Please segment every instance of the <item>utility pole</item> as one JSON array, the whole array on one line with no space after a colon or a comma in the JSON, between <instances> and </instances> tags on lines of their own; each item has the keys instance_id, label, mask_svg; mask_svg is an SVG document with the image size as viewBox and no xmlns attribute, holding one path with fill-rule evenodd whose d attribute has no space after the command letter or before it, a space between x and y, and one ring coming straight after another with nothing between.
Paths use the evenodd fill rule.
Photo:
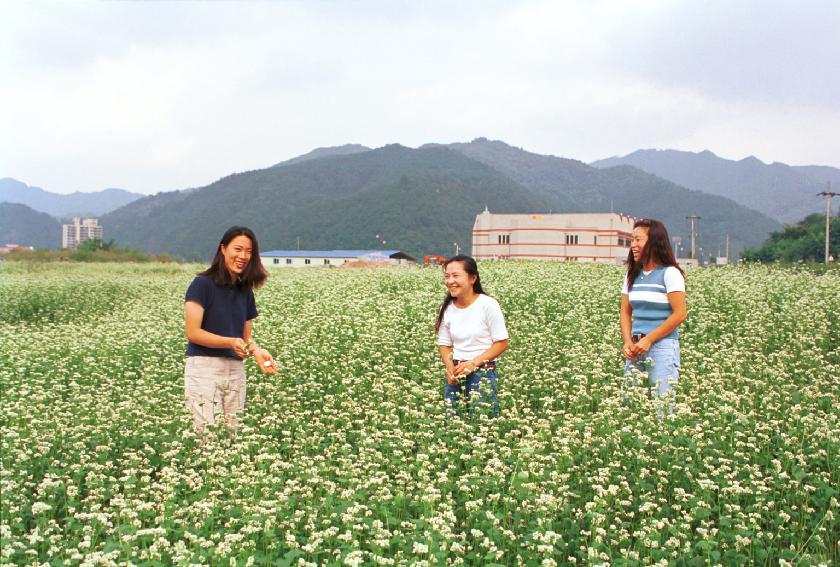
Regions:
<instances>
[{"instance_id":1,"label":"utility pole","mask_svg":"<svg viewBox=\"0 0 840 567\"><path fill-rule=\"evenodd\" d=\"M693 214L685 218L691 221L691 258L694 259L696 258L696 248L695 244L696 242L696 238L695 221L700 219L703 217Z\"/></svg>"},{"instance_id":2,"label":"utility pole","mask_svg":"<svg viewBox=\"0 0 840 567\"><path fill-rule=\"evenodd\" d=\"M296 248L298 252L300 249L300 236L296 237Z\"/></svg>"},{"instance_id":3,"label":"utility pole","mask_svg":"<svg viewBox=\"0 0 840 567\"><path fill-rule=\"evenodd\" d=\"M831 184L830 180L827 184L827 190L816 195L820 196L824 196L826 203L826 217L825 240L825 251L824 260L827 265L829 261L830 225L831 203L831 197L840 195L840 194L831 191Z\"/></svg>"},{"instance_id":4,"label":"utility pole","mask_svg":"<svg viewBox=\"0 0 840 567\"><path fill-rule=\"evenodd\" d=\"M730 254L730 237L729 233L726 233L726 253L727 263L731 263Z\"/></svg>"}]
</instances>

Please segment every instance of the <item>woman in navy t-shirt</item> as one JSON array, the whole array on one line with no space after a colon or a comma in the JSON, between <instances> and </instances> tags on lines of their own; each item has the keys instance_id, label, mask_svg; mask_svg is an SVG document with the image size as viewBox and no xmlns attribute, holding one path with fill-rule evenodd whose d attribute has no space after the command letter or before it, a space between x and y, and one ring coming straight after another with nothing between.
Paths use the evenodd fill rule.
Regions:
<instances>
[{"instance_id":1,"label":"woman in navy t-shirt","mask_svg":"<svg viewBox=\"0 0 840 567\"><path fill-rule=\"evenodd\" d=\"M185 325L188 342L185 372L185 393L187 407L193 414L195 432L202 436L206 425L214 425L219 414L223 414L228 429L237 428L237 413L244 409L246 390L244 359L254 356L261 371L271 374L276 373L276 365L270 353L256 345L251 336L252 323L258 314L255 304L253 289L262 285L269 276L260 261L258 243L254 233L246 227L234 226L225 231L210 267L197 275L185 293Z\"/></svg>"}]
</instances>

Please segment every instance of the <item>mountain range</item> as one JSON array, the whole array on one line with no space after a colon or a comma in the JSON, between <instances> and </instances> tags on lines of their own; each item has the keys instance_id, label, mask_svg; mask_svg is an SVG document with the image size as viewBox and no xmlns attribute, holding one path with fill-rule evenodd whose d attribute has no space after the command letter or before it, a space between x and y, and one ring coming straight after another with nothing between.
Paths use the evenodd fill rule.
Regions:
<instances>
[{"instance_id":1,"label":"mountain range","mask_svg":"<svg viewBox=\"0 0 840 567\"><path fill-rule=\"evenodd\" d=\"M99 217L107 238L150 252L165 252L189 259L208 259L224 229L233 224L245 224L256 230L263 250L294 248L299 237L302 249L347 248L377 248L385 239L387 248L398 248L418 257L425 254L451 255L455 243L469 251L473 218L486 207L493 212L553 211L558 212L616 211L639 217L661 218L673 235L688 243L689 224L685 217L693 213L700 215L698 245L714 254L730 233L733 251L761 244L770 232L781 228L779 221L725 196L693 189L630 165L596 162L597 168L580 161L532 153L501 142L480 138L468 143L429 144L413 149L394 144L375 149L356 144L319 149L263 169L230 175L202 188L144 196ZM840 171L833 168L814 166L793 169L803 175L819 176ZM0 222L0 240L7 240L5 226Z\"/></svg>"},{"instance_id":2,"label":"mountain range","mask_svg":"<svg viewBox=\"0 0 840 567\"><path fill-rule=\"evenodd\" d=\"M697 153L683 151L646 149L634 152L623 157L615 157L593 162L593 167L604 168L629 165L688 188L711 194L725 196L783 223L795 223L811 213L824 211L824 202L815 194L826 190L828 181L836 188L840 186L840 169L824 166L791 166L781 163L766 164L753 156L737 161L722 158L707 150Z\"/></svg>"},{"instance_id":3,"label":"mountain range","mask_svg":"<svg viewBox=\"0 0 840 567\"><path fill-rule=\"evenodd\" d=\"M718 246L729 232L734 249L760 244L769 232L780 227L776 221L723 197L693 191L628 166L600 170L582 162L531 153L500 142L480 138L466 144L430 144L414 149L394 144L376 149L355 145L321 149L265 169L231 175L203 188L189 192L171 192L143 198L101 217L108 238L151 252L168 252L185 258L206 259L213 252L223 229L232 224L246 224L258 232L262 249L293 249L299 237L303 249L378 247L377 234L387 241L387 248L398 248L418 257L428 253L450 255L456 242L465 250L469 248L474 217L486 207L493 212L553 211L572 212L613 210L631 215L660 217L676 236L688 239L687 215L696 212L705 217L698 240L700 246Z\"/></svg>"},{"instance_id":4,"label":"mountain range","mask_svg":"<svg viewBox=\"0 0 840 567\"><path fill-rule=\"evenodd\" d=\"M12 178L1 178L0 183L0 202L23 204L37 211L51 215L56 218L85 217L96 217L116 209L144 196L145 195L129 192L121 189L111 188L94 192L76 192L69 194L58 194L49 192L37 187L33 187Z\"/></svg>"}]
</instances>

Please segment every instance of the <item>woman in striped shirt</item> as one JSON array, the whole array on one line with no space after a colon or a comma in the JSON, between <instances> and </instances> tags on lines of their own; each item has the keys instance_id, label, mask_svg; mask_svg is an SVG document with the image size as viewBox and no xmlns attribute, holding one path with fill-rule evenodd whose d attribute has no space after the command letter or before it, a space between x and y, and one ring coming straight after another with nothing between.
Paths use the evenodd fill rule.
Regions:
<instances>
[{"instance_id":1,"label":"woman in striped shirt","mask_svg":"<svg viewBox=\"0 0 840 567\"><path fill-rule=\"evenodd\" d=\"M622 290L620 312L620 323L623 342L623 353L626 359L625 375L635 372L646 372L651 385L655 387L660 396L669 395L672 384L677 382L680 363L679 326L686 318L685 275L676 262L665 225L658 220L642 219L634 224L631 246L627 261L627 274Z\"/></svg>"}]
</instances>

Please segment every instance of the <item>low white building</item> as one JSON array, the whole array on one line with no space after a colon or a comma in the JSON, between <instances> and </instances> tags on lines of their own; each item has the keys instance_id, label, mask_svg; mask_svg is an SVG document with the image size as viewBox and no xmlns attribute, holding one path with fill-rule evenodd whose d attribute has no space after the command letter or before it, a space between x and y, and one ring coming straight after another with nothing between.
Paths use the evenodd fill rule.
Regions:
<instances>
[{"instance_id":1,"label":"low white building","mask_svg":"<svg viewBox=\"0 0 840 567\"><path fill-rule=\"evenodd\" d=\"M8 243L4 246L0 246L0 254L7 254L12 252L18 250L34 251L34 247L30 246L23 246L16 244Z\"/></svg>"},{"instance_id":2,"label":"low white building","mask_svg":"<svg viewBox=\"0 0 840 567\"><path fill-rule=\"evenodd\" d=\"M99 225L97 218L88 218L82 219L74 216L72 224L62 224L62 248L67 249L76 249L78 245L87 240L103 240L103 227Z\"/></svg>"},{"instance_id":3,"label":"low white building","mask_svg":"<svg viewBox=\"0 0 840 567\"><path fill-rule=\"evenodd\" d=\"M486 210L476 216L472 234L472 256L478 259L516 259L613 263L620 264L626 260L631 242L632 230L635 218L617 213L553 213L495 214Z\"/></svg>"},{"instance_id":4,"label":"low white building","mask_svg":"<svg viewBox=\"0 0 840 567\"><path fill-rule=\"evenodd\" d=\"M388 263L393 265L412 266L417 264L417 260L401 251L397 250L335 250L323 251L301 250L274 250L266 252L260 254L263 265L268 268L275 267L309 267L340 266L346 263L355 261Z\"/></svg>"}]
</instances>

